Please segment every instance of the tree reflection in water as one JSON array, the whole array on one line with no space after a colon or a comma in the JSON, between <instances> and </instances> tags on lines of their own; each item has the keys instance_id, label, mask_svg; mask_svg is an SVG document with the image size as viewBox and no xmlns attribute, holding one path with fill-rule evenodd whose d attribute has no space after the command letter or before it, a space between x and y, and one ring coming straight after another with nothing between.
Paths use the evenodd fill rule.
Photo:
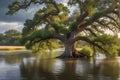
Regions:
<instances>
[{"instance_id":1,"label":"tree reflection in water","mask_svg":"<svg viewBox=\"0 0 120 80\"><path fill-rule=\"evenodd\" d=\"M101 74L100 72L101 76L103 76L108 79L113 80L120 80L120 64L117 59L111 60L106 60L106 58L103 62L104 67L103 65L101 69Z\"/></svg>"},{"instance_id":2,"label":"tree reflection in water","mask_svg":"<svg viewBox=\"0 0 120 80\"><path fill-rule=\"evenodd\" d=\"M22 77L27 78L29 80L72 80L76 78L77 78L75 73L75 69L76 61L72 60L70 61L66 61L65 59L64 63L65 62L64 64L63 61L61 63L60 60L52 59L41 59L39 60L35 60L32 62L26 61L26 63L24 62L22 62L20 67L21 71L21 73ZM61 68L59 66L62 65ZM58 63L59 63L61 64L59 65ZM60 61L58 62L56 61Z\"/></svg>"},{"instance_id":3,"label":"tree reflection in water","mask_svg":"<svg viewBox=\"0 0 120 80\"><path fill-rule=\"evenodd\" d=\"M89 59L91 60L85 59L87 60L83 59L59 59L49 58L46 56L53 57L57 55L55 54L47 54L43 55L39 55L43 57L41 58L38 56L22 55L12 55L8 56L0 57L0 62L4 62L4 66L15 65L20 67L13 69L17 69L17 70L14 70L14 72L15 74L11 74L12 75L19 74L18 72L20 72L21 77L21 79L30 80L119 80L120 78L120 58L116 59ZM20 70L21 71L16 71L19 70L19 69L17 68L21 68L20 69ZM9 68L9 70L10 70L12 71L13 70Z\"/></svg>"},{"instance_id":4,"label":"tree reflection in water","mask_svg":"<svg viewBox=\"0 0 120 80\"><path fill-rule=\"evenodd\" d=\"M22 77L27 78L29 80L54 80L54 78L50 70L50 67L51 69L53 64L51 60L49 64L49 60L46 64L46 61L44 64L44 62L42 59L40 62L36 60L35 60L32 62L27 61L26 63L22 62L20 68ZM41 62L42 60L43 62Z\"/></svg>"},{"instance_id":5,"label":"tree reflection in water","mask_svg":"<svg viewBox=\"0 0 120 80\"><path fill-rule=\"evenodd\" d=\"M43 57L40 58L39 56L23 55L12 55L0 56L0 71L1 69L0 76L0 80L2 75L4 80L8 80L6 79L9 78L12 80L16 79L19 80L23 79L28 80L120 80L120 58L114 59L59 59L49 58L46 56L53 57L57 55L58 54L43 54L39 55ZM2 73L4 72L5 74Z\"/></svg>"},{"instance_id":6,"label":"tree reflection in water","mask_svg":"<svg viewBox=\"0 0 120 80\"><path fill-rule=\"evenodd\" d=\"M30 60L22 61L21 66L20 64L21 76L24 78L28 80L119 80L120 74L120 64L117 59L111 60L77 60L73 59L69 60L65 59L66 60L52 59L40 59L40 57L38 61L38 59L35 59L31 61Z\"/></svg>"}]
</instances>

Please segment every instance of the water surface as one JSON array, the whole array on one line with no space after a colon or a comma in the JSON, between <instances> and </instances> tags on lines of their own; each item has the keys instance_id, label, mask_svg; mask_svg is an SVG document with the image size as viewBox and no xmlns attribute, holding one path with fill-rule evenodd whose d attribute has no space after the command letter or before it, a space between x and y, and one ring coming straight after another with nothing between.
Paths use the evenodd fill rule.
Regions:
<instances>
[{"instance_id":1,"label":"water surface","mask_svg":"<svg viewBox=\"0 0 120 80\"><path fill-rule=\"evenodd\" d=\"M8 55L0 56L0 80L120 80L120 58L114 59L58 59L52 58L57 54L53 54L45 53L39 56L37 55L38 56L28 54L24 54Z\"/></svg>"}]
</instances>

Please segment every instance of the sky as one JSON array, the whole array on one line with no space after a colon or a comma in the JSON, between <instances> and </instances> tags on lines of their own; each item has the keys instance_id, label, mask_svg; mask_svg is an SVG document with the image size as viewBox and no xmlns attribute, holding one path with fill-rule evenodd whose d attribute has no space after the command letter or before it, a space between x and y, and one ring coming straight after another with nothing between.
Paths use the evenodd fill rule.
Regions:
<instances>
[{"instance_id":1,"label":"sky","mask_svg":"<svg viewBox=\"0 0 120 80\"><path fill-rule=\"evenodd\" d=\"M15 14L11 16L7 15L6 14L8 10L8 5L12 3L12 2L16 0L0 0L0 33L4 33L6 31L10 29L15 29L21 31L24 26L25 25L23 25L26 19L32 19L36 11L39 9L38 6L31 6L27 11L21 10L16 13ZM66 6L66 1L68 0L57 0L59 1L63 1L63 5L64 3Z\"/></svg>"},{"instance_id":2,"label":"sky","mask_svg":"<svg viewBox=\"0 0 120 80\"><path fill-rule=\"evenodd\" d=\"M26 11L22 10L18 11L18 12L11 16L7 15L6 14L8 10L8 5L12 3L14 0L0 0L0 33L2 33L10 29L16 29L20 31L21 31L24 26L23 25L26 19L32 19L34 15L34 13L39 9L37 8L38 6L31 7L31 8Z\"/></svg>"},{"instance_id":3,"label":"sky","mask_svg":"<svg viewBox=\"0 0 120 80\"><path fill-rule=\"evenodd\" d=\"M8 5L12 3L14 0L1 0L0 3L0 33L2 33L10 29L16 29L21 31L23 27L23 24L26 19L34 17L33 16L33 11L34 11L36 10L32 9L26 12L27 11L20 11L11 16L7 15L6 14L8 10Z\"/></svg>"}]
</instances>

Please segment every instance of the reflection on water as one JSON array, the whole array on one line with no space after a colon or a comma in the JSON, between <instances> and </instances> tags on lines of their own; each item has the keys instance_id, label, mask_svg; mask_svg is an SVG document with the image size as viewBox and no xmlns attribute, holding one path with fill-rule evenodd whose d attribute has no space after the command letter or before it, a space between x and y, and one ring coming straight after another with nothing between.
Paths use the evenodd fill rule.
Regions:
<instances>
[{"instance_id":1,"label":"reflection on water","mask_svg":"<svg viewBox=\"0 0 120 80\"><path fill-rule=\"evenodd\" d=\"M120 58L114 59L88 59L90 60L84 59L69 59L71 60L65 59L58 59L50 58L46 57L49 56L53 57L58 54L52 54L44 53L44 56L43 54L39 56L30 56L29 54L27 55L11 55L1 56L0 59L0 80L120 80ZM39 57L42 56L42 58Z\"/></svg>"}]
</instances>

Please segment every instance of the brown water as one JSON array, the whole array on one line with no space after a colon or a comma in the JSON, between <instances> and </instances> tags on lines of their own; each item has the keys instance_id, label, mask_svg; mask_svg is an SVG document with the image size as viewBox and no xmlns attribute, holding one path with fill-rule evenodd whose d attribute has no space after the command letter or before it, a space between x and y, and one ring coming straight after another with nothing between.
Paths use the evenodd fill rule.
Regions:
<instances>
[{"instance_id":1,"label":"brown water","mask_svg":"<svg viewBox=\"0 0 120 80\"><path fill-rule=\"evenodd\" d=\"M0 56L0 80L120 80L120 58L114 59L78 59L58 59L50 58L54 56L53 54L47 54L49 53L42 55L41 54L42 58L39 56L22 55L18 54L19 55L8 55ZM48 57L45 56L50 56L48 59Z\"/></svg>"}]
</instances>

